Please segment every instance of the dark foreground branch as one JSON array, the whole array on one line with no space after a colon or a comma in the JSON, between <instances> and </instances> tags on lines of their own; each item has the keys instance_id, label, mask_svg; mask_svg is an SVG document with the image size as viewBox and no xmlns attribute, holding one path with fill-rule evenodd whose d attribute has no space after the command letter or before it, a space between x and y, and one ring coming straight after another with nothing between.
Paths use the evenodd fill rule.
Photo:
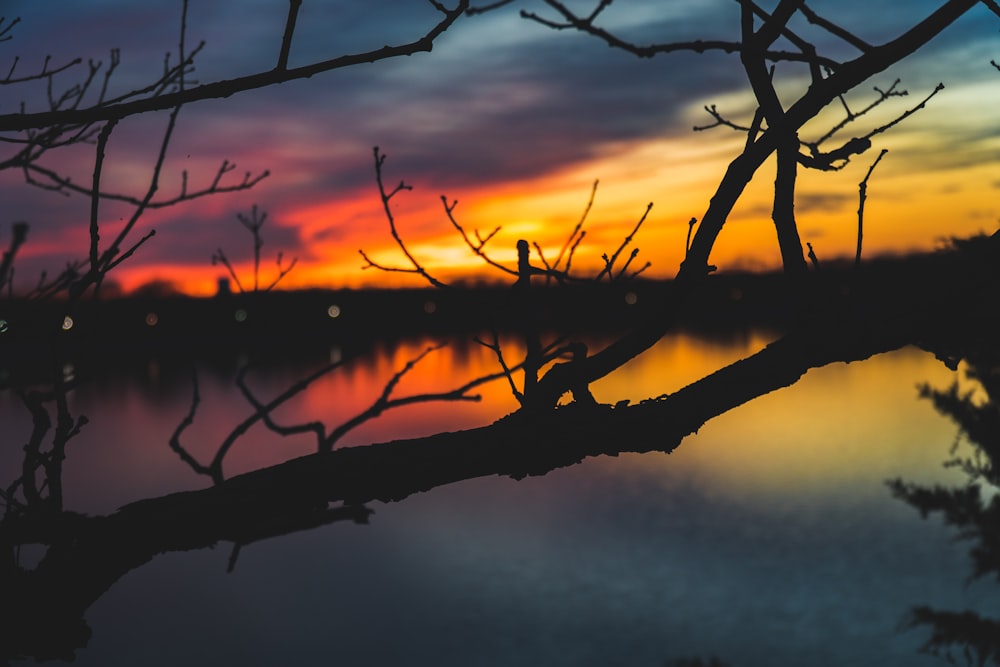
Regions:
<instances>
[{"instance_id":1,"label":"dark foreground branch","mask_svg":"<svg viewBox=\"0 0 1000 667\"><path fill-rule=\"evenodd\" d=\"M671 451L709 420L762 395L792 385L810 369L837 362L852 362L915 343L952 364L977 345L992 344L1000 332L1000 319L988 305L996 300L998 235L975 249L985 255L977 268L963 254L950 265L931 265L919 275L941 275L943 269L966 274L961 282L928 283L915 295L922 307L885 298L896 290L878 293L869 283L844 301L827 303L815 316L754 355L730 365L672 394L630 405L571 405L549 412L515 414L480 428L310 455L229 479L213 487L134 502L107 517L85 517L70 513L16 516L0 524L0 581L6 600L0 622L10 632L3 641L28 642L42 633L50 644L86 645L83 611L124 574L164 552L205 548L223 540L245 545L260 539L321 526L338 519L367 520L366 502L394 501L453 482L495 475L516 478L543 474L596 456ZM24 544L47 544L47 554L32 572L19 567L11 554ZM26 647L0 643L0 657L16 655ZM958 311L962 318L942 317Z\"/></svg>"},{"instance_id":2,"label":"dark foreground branch","mask_svg":"<svg viewBox=\"0 0 1000 667\"><path fill-rule=\"evenodd\" d=\"M468 9L468 0L459 0L454 8L450 9L436 5L442 15L438 22L417 39L410 42L332 58L289 69L285 58L280 56L277 66L273 69L227 80L223 80L140 98L80 108L62 109L33 113L10 113L0 115L0 131L17 131L61 125L85 125L152 111L159 111L202 100L226 98L239 93L310 77L334 70L432 50L435 40L453 24Z\"/></svg>"}]
</instances>

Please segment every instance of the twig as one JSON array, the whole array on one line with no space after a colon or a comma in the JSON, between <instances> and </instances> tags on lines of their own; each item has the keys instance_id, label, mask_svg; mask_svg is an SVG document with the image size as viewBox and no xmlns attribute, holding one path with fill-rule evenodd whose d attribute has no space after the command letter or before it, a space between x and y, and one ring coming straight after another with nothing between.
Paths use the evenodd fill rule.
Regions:
<instances>
[{"instance_id":1,"label":"twig","mask_svg":"<svg viewBox=\"0 0 1000 667\"><path fill-rule=\"evenodd\" d=\"M213 266L221 262L235 282L240 293L244 293L245 291L233 267L221 248L218 248L215 253L213 253L211 260Z\"/></svg>"},{"instance_id":2,"label":"twig","mask_svg":"<svg viewBox=\"0 0 1000 667\"><path fill-rule=\"evenodd\" d=\"M458 200L454 200L449 204L447 197L442 194L441 199L448 220L459 233L463 240L473 253L480 257L489 265L509 275L517 276L518 272L490 258L483 250L486 244L490 240L500 231L501 227L497 227L483 238L478 230L474 231L476 238L476 243L473 242L463 227L456 219L454 211L458 204Z\"/></svg>"},{"instance_id":3,"label":"twig","mask_svg":"<svg viewBox=\"0 0 1000 667\"><path fill-rule=\"evenodd\" d=\"M862 250L863 224L865 202L867 197L867 184L875 168L888 151L888 149L883 149L869 168L864 178L859 184L858 228L855 263L855 269L860 266Z\"/></svg>"},{"instance_id":4,"label":"twig","mask_svg":"<svg viewBox=\"0 0 1000 667\"><path fill-rule=\"evenodd\" d=\"M294 68L269 70L167 93L160 93L127 101L111 100L100 106L28 113L8 113L0 115L0 132L17 131L61 125L79 126L148 112L168 109L200 100L226 98L238 93L271 86L299 79L309 78L321 73L362 64L431 50L436 39L464 14L469 5L469 0L458 0L454 9L443 8L441 19L417 39L397 46L385 46L368 51L340 56Z\"/></svg>"},{"instance_id":5,"label":"twig","mask_svg":"<svg viewBox=\"0 0 1000 667\"><path fill-rule=\"evenodd\" d=\"M192 398L188 412L175 429L169 440L169 447L197 474L212 476L211 468L200 463L180 442L180 438L184 431L193 424L197 410L201 400L200 396L198 379L196 371L192 371Z\"/></svg>"},{"instance_id":6,"label":"twig","mask_svg":"<svg viewBox=\"0 0 1000 667\"><path fill-rule=\"evenodd\" d=\"M576 236L582 234L581 229L591 209L594 202L599 181L595 180L592 186L591 192L583 212L579 220L562 247L553 264L553 268L557 268L568 248L573 248L570 252L570 259L572 256L572 250L574 250L581 239ZM604 4L603 2L595 12L599 11ZM568 270L569 259L567 262L567 274Z\"/></svg>"},{"instance_id":7,"label":"twig","mask_svg":"<svg viewBox=\"0 0 1000 667\"><path fill-rule=\"evenodd\" d=\"M499 338L495 329L492 333L493 343L488 343L477 337L473 338L475 342L493 351L502 369L503 374L509 384L512 394L522 407L525 403L525 398L522 392L518 390L513 378L511 369L506 364L499 342Z\"/></svg>"},{"instance_id":8,"label":"twig","mask_svg":"<svg viewBox=\"0 0 1000 667\"><path fill-rule=\"evenodd\" d=\"M362 268L374 268L385 271L412 273L420 275L435 287L446 288L446 284L433 277L411 254L402 240L398 233L390 205L391 198L403 190L412 190L412 187L401 180L391 192L387 192L383 183L382 168L386 156L380 153L379 147L375 146L373 150L375 166L376 180L385 215L388 221L391 235L413 268L389 267L373 262L365 252L359 249L361 255L368 264Z\"/></svg>"},{"instance_id":9,"label":"twig","mask_svg":"<svg viewBox=\"0 0 1000 667\"><path fill-rule=\"evenodd\" d=\"M24 222L15 222L12 226L11 241L9 246L0 259L0 291L6 284L11 291L13 282L13 263L17 253L26 240L29 227L28 223Z\"/></svg>"},{"instance_id":10,"label":"twig","mask_svg":"<svg viewBox=\"0 0 1000 667\"><path fill-rule=\"evenodd\" d=\"M116 118L105 124L98 136L98 141L95 151L96 155L91 193L90 228L90 269L95 275L99 268L99 224L98 217L100 184L103 168L106 146L112 131L117 123Z\"/></svg>"},{"instance_id":11,"label":"twig","mask_svg":"<svg viewBox=\"0 0 1000 667\"><path fill-rule=\"evenodd\" d=\"M602 256L605 261L605 266L597 275L594 280L599 281L606 273L610 279L613 279L612 272L613 267L619 255L626 246L631 243L634 237L646 219L653 206L653 202L650 202L641 217L632 230L624 239L621 244L612 255L609 260L606 254Z\"/></svg>"},{"instance_id":12,"label":"twig","mask_svg":"<svg viewBox=\"0 0 1000 667\"><path fill-rule=\"evenodd\" d=\"M277 70L287 70L287 64L298 13L301 6L302 0L289 0L289 10L282 39L278 60L276 67Z\"/></svg>"}]
</instances>

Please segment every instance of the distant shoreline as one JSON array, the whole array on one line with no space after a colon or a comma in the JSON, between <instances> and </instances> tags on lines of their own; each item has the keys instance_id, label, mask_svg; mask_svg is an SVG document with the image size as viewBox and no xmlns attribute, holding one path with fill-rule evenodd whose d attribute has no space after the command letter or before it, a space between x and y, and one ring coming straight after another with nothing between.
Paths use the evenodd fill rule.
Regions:
<instances>
[{"instance_id":1,"label":"distant shoreline","mask_svg":"<svg viewBox=\"0 0 1000 667\"><path fill-rule=\"evenodd\" d=\"M224 361L240 354L272 362L327 355L332 346L359 355L377 344L424 336L447 338L476 336L490 331L515 332L526 327L569 335L613 336L650 317L661 317L676 299L674 282L649 280L545 287L540 279L525 293L508 286L436 288L307 290L218 295L214 297L163 296L147 297L130 296L78 302L70 313L66 302L0 299L0 386L37 375L59 357L90 360L96 367L145 359ZM963 286L983 282L969 271L994 272L996 237L982 237L957 243L955 249L917 256L870 260L855 270L852 263L831 263L791 281L783 273L730 273L712 276L685 305L676 329L709 337L727 337L751 330L784 331L800 318L833 302L865 304L869 309L889 300L898 307L921 308L930 293L946 291L945 301L960 307Z\"/></svg>"}]
</instances>

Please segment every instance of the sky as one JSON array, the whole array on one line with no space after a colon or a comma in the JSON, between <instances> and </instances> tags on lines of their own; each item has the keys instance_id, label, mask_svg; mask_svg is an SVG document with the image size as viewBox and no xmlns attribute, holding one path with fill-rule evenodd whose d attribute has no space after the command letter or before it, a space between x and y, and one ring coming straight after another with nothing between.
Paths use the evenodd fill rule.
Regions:
<instances>
[{"instance_id":1,"label":"sky","mask_svg":"<svg viewBox=\"0 0 1000 667\"><path fill-rule=\"evenodd\" d=\"M182 109L161 179L162 196L177 193L184 170L191 190L210 183L223 159L237 165L228 182L267 170L270 174L251 190L211 196L143 214L133 239L154 228L158 234L111 274L126 291L163 281L189 294L212 294L225 270L210 260L221 247L245 285L253 282L253 239L235 217L255 205L268 212L259 281L273 280L277 253L298 262L281 287L424 286L420 276L367 268L359 250L385 266L409 266L392 238L375 183L373 146L387 155L382 171L388 188L403 180L414 188L391 199L397 228L414 258L444 281L508 280L470 252L449 222L440 197L460 201L453 214L469 233L502 229L489 243L492 258L514 267L516 240L536 241L550 259L556 256L584 211L595 179L600 181L572 267L592 276L654 203L633 244L640 249L635 266L650 262L647 277L672 278L683 257L689 219L702 217L728 163L740 152L745 136L726 128L693 131L712 121L703 107L713 104L735 122L748 123L756 107L737 55L679 52L643 60L572 30L557 31L520 17L521 8L557 18L542 2L523 0L493 12L462 18L437 41L432 52L329 72L304 80L189 105ZM802 172L795 200L800 233L822 260L855 255L859 184L880 149L890 150L868 181L864 255L932 249L948 237L996 231L1000 217L1000 73L989 61L1000 58L1000 19L980 5L912 57L854 90L847 103L857 110L898 79L909 96L895 98L843 134L845 139L888 121L945 83L927 107L876 139L872 150L837 172ZM167 51L176 55L181 13L179 0L68 2L7 0L1 13L22 19L0 48L0 69L25 73L38 68L48 53L56 64L77 56L107 62L110 47L121 49L121 65L110 83L113 93L134 89L158 77ZM289 66L417 39L440 17L426 0L337 1L303 0ZM288 4L281 0L193 3L188 12L186 44L205 42L193 76L200 84L269 69L276 60ZM0 172L0 241L6 246L12 222L28 221L32 231L16 262L15 289L29 289L43 270L53 273L87 253L90 201L28 186L19 170ZM636 43L739 37L739 5L732 0L617 0L599 19L600 26ZM775 167L769 162L759 172L726 224L711 257L721 271L776 268L780 259L769 213ZM103 182L109 190L141 196L148 184L167 114L151 113L122 120L109 141ZM940 4L931 1L817 0L809 5L872 43L887 41ZM87 184L94 166L93 145L49 152L40 163ZM2 86L0 114L46 108L44 88ZM782 63L774 74L784 103L794 100L808 83L804 70ZM132 209L104 201L99 209L103 240L109 238ZM834 56L850 58L857 53L814 27L795 25ZM803 129L802 138L817 137L843 116L837 105ZM56 88L72 86L86 72L83 65L56 78ZM595 3L589 0L567 3L585 14Z\"/></svg>"}]
</instances>

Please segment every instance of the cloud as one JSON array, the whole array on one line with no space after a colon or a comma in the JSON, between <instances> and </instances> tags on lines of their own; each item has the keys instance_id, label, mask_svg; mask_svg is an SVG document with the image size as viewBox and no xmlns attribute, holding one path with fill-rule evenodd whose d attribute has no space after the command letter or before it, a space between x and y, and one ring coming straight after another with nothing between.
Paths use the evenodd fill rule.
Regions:
<instances>
[{"instance_id":1,"label":"cloud","mask_svg":"<svg viewBox=\"0 0 1000 667\"><path fill-rule=\"evenodd\" d=\"M162 194L177 191L181 170L189 170L189 186L209 183L223 158L239 164L235 178L268 169L274 173L252 192L200 200L142 222L145 229L156 225L159 234L134 260L207 264L213 250L221 245L236 261L250 257L250 239L232 215L255 201L278 214L370 195L377 211L371 146L378 145L389 155L385 176L391 184L403 179L434 195L543 177L656 140L689 135L693 124L704 124L703 104L718 103L721 111L742 119L755 105L736 55L683 52L642 60L575 31L557 31L523 20L515 7L463 20L437 41L432 52L340 70L307 80L192 105L183 110L163 175ZM947 89L924 110L883 136L897 163L913 170L963 168L997 160L995 113L1000 79L988 64L996 26L972 12L910 61L871 83L886 84L899 74L912 94L900 104L909 105L947 74ZM177 49L180 4L172 0L127 3L122 0L59 4L12 0L10 14L25 18L11 42L0 44L0 55L21 54L23 67L39 66L43 54L107 58L108 47L121 46L124 65L114 84L120 90L160 74L164 51ZM440 18L430 3L384 0L377 3L303 3L291 65L413 40ZM243 3L191 3L188 46L206 40L194 77L203 82L272 67L275 61L287 4L250 0ZM601 16L600 24L640 44L699 38L736 39L739 31L739 7L730 0L635 0L611 5ZM115 132L109 152L108 186L133 192L145 187L162 129L163 113L123 120ZM87 223L89 203L85 197L66 198L25 187L8 173L0 182L6 219L37 221L38 232L72 228L76 240ZM822 8L830 18L845 21L873 44L899 33L900 12L873 11L869 2L846 0ZM300 231L270 223L264 229L267 250L307 256ZM796 200L799 213L840 210L855 198L849 193L801 192ZM60 163L80 182L88 182L93 154ZM307 230L311 240L330 241L359 235L336 224L325 230ZM813 26L795 26L848 57L853 50ZM919 0L908 5L906 20L926 15L937 3ZM770 217L770 206L739 208L734 217ZM58 266L58 252L36 256ZM526 0L518 6L541 11L540 3ZM45 99L37 94L28 101L39 106ZM706 138L706 152L720 145ZM796 72L780 65L779 76Z\"/></svg>"}]
</instances>

